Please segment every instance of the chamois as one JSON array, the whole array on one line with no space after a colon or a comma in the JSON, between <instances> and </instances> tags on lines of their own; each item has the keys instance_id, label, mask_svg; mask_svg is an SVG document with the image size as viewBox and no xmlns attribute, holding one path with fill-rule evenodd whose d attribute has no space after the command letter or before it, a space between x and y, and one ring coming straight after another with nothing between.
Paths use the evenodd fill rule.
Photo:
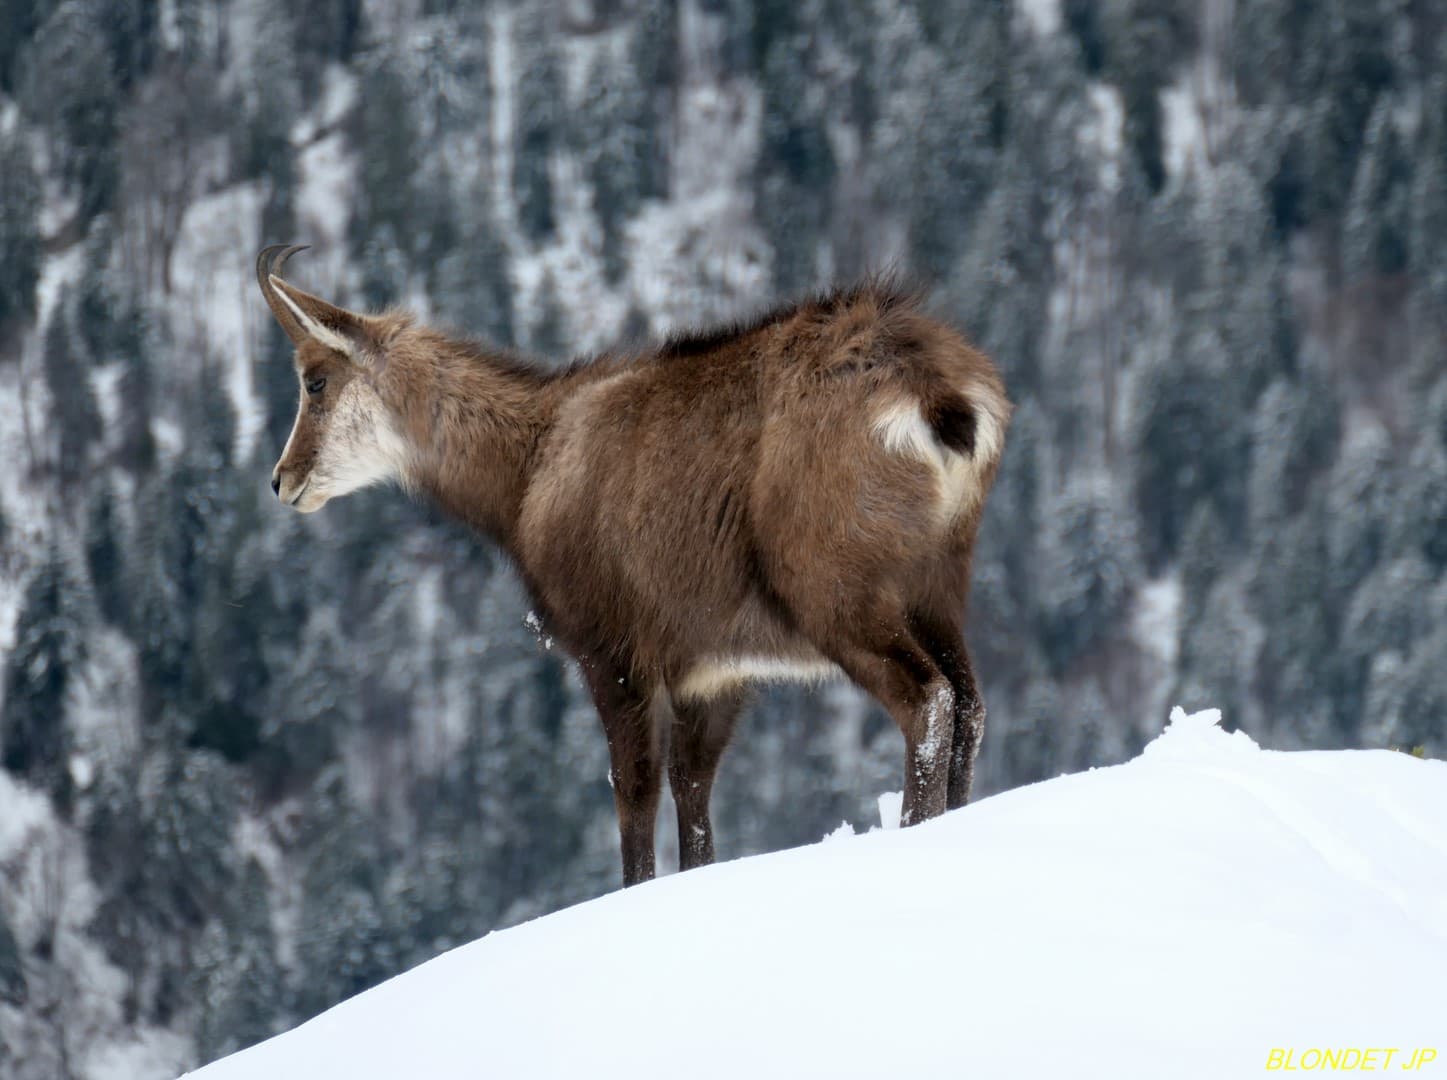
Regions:
<instances>
[{"instance_id":1,"label":"chamois","mask_svg":"<svg viewBox=\"0 0 1447 1080\"><path fill-rule=\"evenodd\" d=\"M913 295L879 280L777 309L736 327L679 335L643 351L605 355L555 372L419 325L406 313L359 314L333 306L281 279L282 264L301 247L277 245L260 252L256 272L265 300L294 345L301 400L293 430L272 475L280 501L306 514L362 486L390 480L435 502L503 547L515 562L545 628L578 661L607 735L626 886L653 877L655 819L665 767L677 807L681 865L688 870L715 857L708 806L715 775L751 681L846 676L882 703L905 735L904 824L915 824L966 802L986 716L961 630L977 524L1001 456L1011 406L994 365L952 329L923 315Z\"/></svg>"}]
</instances>

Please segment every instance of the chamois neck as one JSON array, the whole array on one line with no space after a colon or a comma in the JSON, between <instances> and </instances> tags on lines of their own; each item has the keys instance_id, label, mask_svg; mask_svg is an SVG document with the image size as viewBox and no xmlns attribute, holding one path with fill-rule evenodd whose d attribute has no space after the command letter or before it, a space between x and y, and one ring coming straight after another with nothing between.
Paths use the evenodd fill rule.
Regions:
<instances>
[{"instance_id":1,"label":"chamois neck","mask_svg":"<svg viewBox=\"0 0 1447 1080\"><path fill-rule=\"evenodd\" d=\"M397 372L398 403L410 452L408 485L431 496L443 510L507 546L512 540L532 468L535 449L548 422L547 376L506 355L430 333L422 334L417 356L395 356L392 362L405 364Z\"/></svg>"}]
</instances>

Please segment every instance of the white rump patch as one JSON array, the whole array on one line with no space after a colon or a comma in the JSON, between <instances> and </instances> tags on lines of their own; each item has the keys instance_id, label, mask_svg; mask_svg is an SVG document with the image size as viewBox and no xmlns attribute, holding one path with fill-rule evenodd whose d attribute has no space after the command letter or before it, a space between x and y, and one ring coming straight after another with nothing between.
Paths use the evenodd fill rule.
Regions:
<instances>
[{"instance_id":1,"label":"white rump patch","mask_svg":"<svg viewBox=\"0 0 1447 1080\"><path fill-rule=\"evenodd\" d=\"M935 475L939 497L937 510L940 522L947 525L962 513L974 507L982 496L982 474L997 461L1003 447L1004 420L1009 406L998 395L984 387L973 387L966 395L975 411L975 449L973 454L965 455L945 446L925 419L921 404L913 399L898 400L881 411L874 420L873 431L888 451L918 460L929 467Z\"/></svg>"},{"instance_id":2,"label":"white rump patch","mask_svg":"<svg viewBox=\"0 0 1447 1080\"><path fill-rule=\"evenodd\" d=\"M751 681L782 682L819 682L827 679L843 677L843 673L834 663L824 660L796 660L762 656L745 656L725 658L710 658L694 666L673 689L674 696L683 699L707 699L726 689Z\"/></svg>"},{"instance_id":3,"label":"white rump patch","mask_svg":"<svg viewBox=\"0 0 1447 1080\"><path fill-rule=\"evenodd\" d=\"M916 400L902 400L888 407L875 419L874 430L888 450L932 463L938 462L945 450L938 442L933 431L924 419L921 406Z\"/></svg>"},{"instance_id":4,"label":"white rump patch","mask_svg":"<svg viewBox=\"0 0 1447 1080\"><path fill-rule=\"evenodd\" d=\"M968 389L966 396L976 408L975 452L973 456L982 469L998 462L1003 452L1004 435L1010 407L1001 395L987 386L976 386Z\"/></svg>"},{"instance_id":5,"label":"white rump patch","mask_svg":"<svg viewBox=\"0 0 1447 1080\"><path fill-rule=\"evenodd\" d=\"M978 472L972 458L962 455L943 445L930 425L925 421L920 403L914 400L903 400L890 405L876 417L873 429L887 450L923 462L934 474L938 491L937 514L941 524L947 524L978 497Z\"/></svg>"}]
</instances>

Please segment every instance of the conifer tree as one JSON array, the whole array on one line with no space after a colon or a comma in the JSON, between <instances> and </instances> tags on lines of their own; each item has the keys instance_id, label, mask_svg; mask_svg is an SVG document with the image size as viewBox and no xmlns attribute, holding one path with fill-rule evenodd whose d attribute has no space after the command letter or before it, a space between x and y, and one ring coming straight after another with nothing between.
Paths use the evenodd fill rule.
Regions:
<instances>
[{"instance_id":1,"label":"conifer tree","mask_svg":"<svg viewBox=\"0 0 1447 1080\"><path fill-rule=\"evenodd\" d=\"M824 91L819 79L811 77L811 65L818 63L807 36L796 31L798 16L767 5L756 17L755 33L763 111L760 149L755 181L756 216L774 240L774 282L781 291L794 291L817 284L819 247L824 240L837 164L827 136Z\"/></svg>"},{"instance_id":2,"label":"conifer tree","mask_svg":"<svg viewBox=\"0 0 1447 1080\"><path fill-rule=\"evenodd\" d=\"M1447 325L1447 261L1440 257L1447 240L1447 72L1440 66L1427 81L1423 95L1422 118L1413 155L1415 163L1409 196L1408 263L1413 287L1424 310L1441 325ZM1440 45L1438 55L1447 59L1447 45Z\"/></svg>"},{"instance_id":3,"label":"conifer tree","mask_svg":"<svg viewBox=\"0 0 1447 1080\"><path fill-rule=\"evenodd\" d=\"M516 21L514 45L518 62L527 74L519 83L515 125L511 184L517 209L518 222L525 236L535 244L550 239L556 226L553 199L551 168L561 137L564 104L562 81L548 23L540 8L529 8L525 16Z\"/></svg>"},{"instance_id":4,"label":"conifer tree","mask_svg":"<svg viewBox=\"0 0 1447 1080\"><path fill-rule=\"evenodd\" d=\"M0 909L0 1003L12 1005L24 1005L26 998L26 983L20 949L2 909ZM3 1054L0 1054L0 1063L4 1060Z\"/></svg>"},{"instance_id":5,"label":"conifer tree","mask_svg":"<svg viewBox=\"0 0 1447 1080\"><path fill-rule=\"evenodd\" d=\"M113 56L104 35L108 14L95 0L75 0L54 6L26 50L22 108L54 136L61 178L76 191L83 220L107 209L115 196L117 184L117 135L118 105L122 99L116 81Z\"/></svg>"},{"instance_id":6,"label":"conifer tree","mask_svg":"<svg viewBox=\"0 0 1447 1080\"><path fill-rule=\"evenodd\" d=\"M63 296L46 330L42 357L45 379L55 413L57 475L64 489L74 488L89 472L89 452L100 431L100 417L89 377L91 364L83 343L72 326L74 307L68 290Z\"/></svg>"},{"instance_id":7,"label":"conifer tree","mask_svg":"<svg viewBox=\"0 0 1447 1080\"><path fill-rule=\"evenodd\" d=\"M577 113L574 143L582 159L594 194L594 208L603 227L603 259L608 281L620 281L626 266L623 250L622 229L627 219L636 213L643 200L661 193L655 142L659 138L649 91L632 65L603 59L596 65L588 78L583 100Z\"/></svg>"},{"instance_id":8,"label":"conifer tree","mask_svg":"<svg viewBox=\"0 0 1447 1080\"><path fill-rule=\"evenodd\" d=\"M476 334L491 343L506 346L516 344L514 294L509 253L496 223L488 212L486 201L480 189L463 202L472 209L471 215L462 227L455 246L434 266L432 295L442 316L467 332Z\"/></svg>"},{"instance_id":9,"label":"conifer tree","mask_svg":"<svg viewBox=\"0 0 1447 1080\"><path fill-rule=\"evenodd\" d=\"M1394 118L1399 106L1392 97L1385 95L1378 101L1368 125L1343 223L1343 269L1347 279L1396 274L1405 269L1408 261L1411 172L1411 162Z\"/></svg>"},{"instance_id":10,"label":"conifer tree","mask_svg":"<svg viewBox=\"0 0 1447 1080\"><path fill-rule=\"evenodd\" d=\"M283 984L283 973L276 957L275 935L271 925L269 883L263 870L254 860L249 860L241 873L234 902L234 917L226 921L216 919L209 923L200 940L192 979L200 1014L196 1037L198 1053L204 1063L265 1039L278 1030L278 1023L284 1016L284 996L277 991Z\"/></svg>"},{"instance_id":11,"label":"conifer tree","mask_svg":"<svg viewBox=\"0 0 1447 1080\"><path fill-rule=\"evenodd\" d=\"M1168 355L1151 359L1142 374L1130 420L1132 457L1135 462L1135 504L1142 523L1142 547L1148 567L1158 567L1176 553L1183 531L1198 501L1212 500L1228 529L1238 526L1245 501L1242 480L1246 472L1248 445L1245 420L1220 391L1231 382L1228 372L1228 355L1219 334L1207 326L1200 326Z\"/></svg>"},{"instance_id":12,"label":"conifer tree","mask_svg":"<svg viewBox=\"0 0 1447 1080\"><path fill-rule=\"evenodd\" d=\"M0 723L0 766L47 788L66 802L69 797L68 755L71 739L66 716L67 694L85 653L84 633L78 603L77 588L58 550L51 548L25 588L15 634L15 644L4 661L3 719Z\"/></svg>"},{"instance_id":13,"label":"conifer tree","mask_svg":"<svg viewBox=\"0 0 1447 1080\"><path fill-rule=\"evenodd\" d=\"M360 198L353 210L351 234L353 250L359 254L371 244L373 237L385 230L394 246L409 258L414 254L415 222L420 208L415 182L419 152L411 109L409 88L395 59L386 51L372 55L363 75L362 93L368 107L357 111L357 129L354 135L360 162L358 181Z\"/></svg>"},{"instance_id":14,"label":"conifer tree","mask_svg":"<svg viewBox=\"0 0 1447 1080\"><path fill-rule=\"evenodd\" d=\"M1130 595L1130 576L1138 561L1131 518L1118 507L1110 487L1099 478L1087 476L1071 486L1045 509L1040 563L1041 631L1047 654L1059 670L1104 639L1125 612Z\"/></svg>"},{"instance_id":15,"label":"conifer tree","mask_svg":"<svg viewBox=\"0 0 1447 1080\"><path fill-rule=\"evenodd\" d=\"M24 142L15 131L0 131L0 250L6 254L0 261L0 360L12 355L6 345L9 327L18 320L27 319L34 314L35 290L39 277L40 239L37 226L40 202L39 183Z\"/></svg>"}]
</instances>

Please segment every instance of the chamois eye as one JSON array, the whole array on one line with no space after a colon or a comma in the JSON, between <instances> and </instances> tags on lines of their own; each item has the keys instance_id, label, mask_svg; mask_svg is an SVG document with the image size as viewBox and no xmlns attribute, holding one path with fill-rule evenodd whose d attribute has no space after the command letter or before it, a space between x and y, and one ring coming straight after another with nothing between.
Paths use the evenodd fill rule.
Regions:
<instances>
[{"instance_id":1,"label":"chamois eye","mask_svg":"<svg viewBox=\"0 0 1447 1080\"><path fill-rule=\"evenodd\" d=\"M306 389L309 394L314 395L318 394L325 388L327 380L323 375L310 381L306 385Z\"/></svg>"}]
</instances>

